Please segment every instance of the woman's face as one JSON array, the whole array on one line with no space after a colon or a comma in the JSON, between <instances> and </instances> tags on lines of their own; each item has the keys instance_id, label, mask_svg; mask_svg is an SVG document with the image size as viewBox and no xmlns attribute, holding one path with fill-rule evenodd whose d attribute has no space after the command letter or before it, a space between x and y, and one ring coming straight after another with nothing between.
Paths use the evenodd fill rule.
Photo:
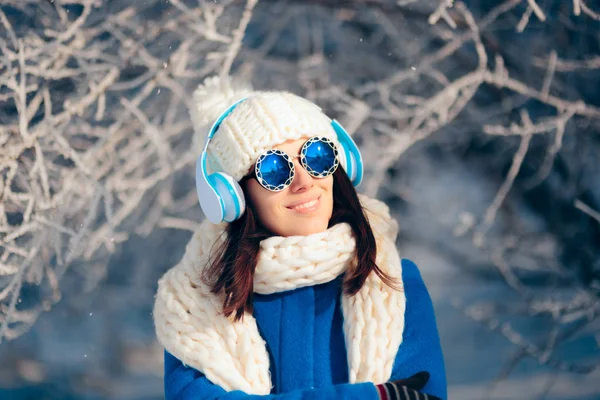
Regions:
<instances>
[{"instance_id":1,"label":"woman's face","mask_svg":"<svg viewBox=\"0 0 600 400\"><path fill-rule=\"evenodd\" d=\"M333 211L333 175L323 178L313 178L301 165L299 159L294 158L295 174L293 181L288 187L279 192L271 192L261 186L255 178L247 181L246 191L260 221L266 229L278 236L285 236L308 235L326 230ZM275 147L293 157L299 153L307 138L302 138L297 140L289 141Z\"/></svg>"}]
</instances>

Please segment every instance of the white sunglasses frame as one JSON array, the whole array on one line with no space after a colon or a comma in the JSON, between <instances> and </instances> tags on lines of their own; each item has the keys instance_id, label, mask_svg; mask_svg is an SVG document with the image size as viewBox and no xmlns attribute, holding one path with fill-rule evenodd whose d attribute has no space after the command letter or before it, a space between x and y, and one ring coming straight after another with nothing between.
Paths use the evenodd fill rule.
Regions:
<instances>
[{"instance_id":1,"label":"white sunglasses frame","mask_svg":"<svg viewBox=\"0 0 600 400\"><path fill-rule=\"evenodd\" d=\"M337 147L333 141L323 136L313 136L306 141L302 146L299 154L292 157L285 152L278 149L270 149L265 151L258 157L254 167L254 175L259 184L268 191L275 192L281 191L288 187L292 183L295 176L295 167L293 160L300 157L300 163L307 172L314 178L321 179L333 174L339 165L339 153ZM276 186L268 184L262 177L262 173L260 171L260 165L267 156L275 154L283 157L288 163L290 167L290 173L288 179L282 184ZM311 169L306 160L305 149L311 144L318 141L324 142L332 148L334 153L334 164L329 170L322 173L318 173Z\"/></svg>"}]
</instances>

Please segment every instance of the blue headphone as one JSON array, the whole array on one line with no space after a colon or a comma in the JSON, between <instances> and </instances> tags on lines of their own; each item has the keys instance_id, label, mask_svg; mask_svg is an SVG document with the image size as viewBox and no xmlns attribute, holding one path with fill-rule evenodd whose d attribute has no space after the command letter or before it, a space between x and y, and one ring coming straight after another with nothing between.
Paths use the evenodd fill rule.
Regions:
<instances>
[{"instance_id":1,"label":"blue headphone","mask_svg":"<svg viewBox=\"0 0 600 400\"><path fill-rule=\"evenodd\" d=\"M233 104L219 116L212 126L208 134L204 148L196 163L196 188L201 208L208 220L215 224L225 221L230 222L235 221L243 215L246 207L244 194L238 182L228 175L221 172L215 172L209 175L206 168L206 161L208 145L224 119L246 98L243 98ZM363 168L362 157L356 144L347 132L334 118L331 123L340 145L338 151L341 165L356 188L361 182L363 177Z\"/></svg>"}]
</instances>

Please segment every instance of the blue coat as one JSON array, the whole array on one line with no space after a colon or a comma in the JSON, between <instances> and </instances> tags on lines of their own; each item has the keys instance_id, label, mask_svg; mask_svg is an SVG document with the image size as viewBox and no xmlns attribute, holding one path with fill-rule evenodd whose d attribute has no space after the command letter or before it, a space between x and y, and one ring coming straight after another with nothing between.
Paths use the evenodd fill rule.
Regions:
<instances>
[{"instance_id":1,"label":"blue coat","mask_svg":"<svg viewBox=\"0 0 600 400\"><path fill-rule=\"evenodd\" d=\"M333 399L379 399L376 389L372 383L348 384L348 368L343 329L343 316L341 310L341 277L327 283L268 295L254 295L254 314L261 336L265 340L270 359L270 369L273 388L270 395L249 395L241 391L228 392L211 382L196 369L183 365L181 361L165 351L164 372L165 398L182 400L193 399L278 399L282 400ZM390 380L406 378L422 370L430 372L430 381L422 391L446 399L447 392L444 362L431 299L416 265L408 260L402 259L402 274L406 298L405 327L402 342L397 353Z\"/></svg>"}]
</instances>

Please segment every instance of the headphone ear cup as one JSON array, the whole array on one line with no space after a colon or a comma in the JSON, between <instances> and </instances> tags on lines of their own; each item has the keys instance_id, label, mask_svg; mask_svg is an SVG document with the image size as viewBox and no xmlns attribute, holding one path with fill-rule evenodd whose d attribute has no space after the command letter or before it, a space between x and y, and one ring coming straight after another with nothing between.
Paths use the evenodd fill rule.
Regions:
<instances>
[{"instance_id":1,"label":"headphone ear cup","mask_svg":"<svg viewBox=\"0 0 600 400\"><path fill-rule=\"evenodd\" d=\"M196 188L199 201L202 211L208 220L215 224L221 223L223 221L224 211L222 200L214 186L214 179L211 179L211 175L206 175L203 166L202 156L198 158L196 165Z\"/></svg>"},{"instance_id":2,"label":"headphone ear cup","mask_svg":"<svg viewBox=\"0 0 600 400\"><path fill-rule=\"evenodd\" d=\"M356 160L353 153L349 151L340 143L340 149L338 152L338 158L342 167L343 167L354 186L358 186L361 182L356 180L359 178L362 180L362 171L359 170Z\"/></svg>"},{"instance_id":3,"label":"headphone ear cup","mask_svg":"<svg viewBox=\"0 0 600 400\"><path fill-rule=\"evenodd\" d=\"M331 122L333 128L337 135L337 138L340 145L338 157L347 174L355 187L359 186L363 178L363 166L362 157L357 145L356 144L344 128L334 119Z\"/></svg>"},{"instance_id":4,"label":"headphone ear cup","mask_svg":"<svg viewBox=\"0 0 600 400\"><path fill-rule=\"evenodd\" d=\"M227 222L233 222L242 216L245 210L245 199L243 191L238 182L228 175L220 172L217 172L212 174L208 177L209 181L223 202L224 210L223 220Z\"/></svg>"},{"instance_id":5,"label":"headphone ear cup","mask_svg":"<svg viewBox=\"0 0 600 400\"><path fill-rule=\"evenodd\" d=\"M349 178L352 182L354 186L359 186L355 183L358 173L357 168L356 161L352 153L345 149L342 144L342 151L339 153L343 154L344 165L344 169L348 175ZM340 159L340 164L342 161Z\"/></svg>"},{"instance_id":6,"label":"headphone ear cup","mask_svg":"<svg viewBox=\"0 0 600 400\"><path fill-rule=\"evenodd\" d=\"M339 166L343 168L346 173L348 173L348 164L347 166L348 161L346 157L346 150L344 149L342 144L340 143L338 146L338 154Z\"/></svg>"}]
</instances>

